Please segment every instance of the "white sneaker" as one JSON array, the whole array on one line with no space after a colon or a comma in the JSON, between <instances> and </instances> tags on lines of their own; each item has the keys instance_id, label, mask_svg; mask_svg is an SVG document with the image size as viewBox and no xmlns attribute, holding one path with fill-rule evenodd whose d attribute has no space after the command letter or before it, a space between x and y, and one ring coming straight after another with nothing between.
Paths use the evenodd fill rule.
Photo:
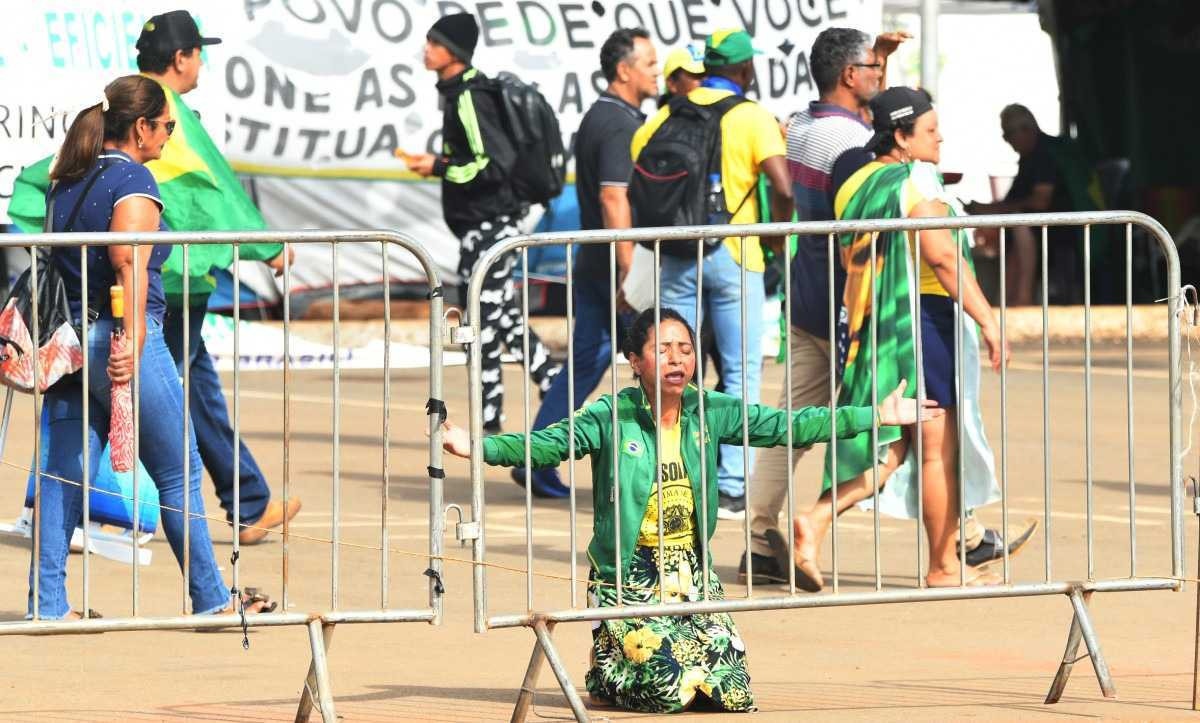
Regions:
<instances>
[{"instance_id":1,"label":"white sneaker","mask_svg":"<svg viewBox=\"0 0 1200 723\"><path fill-rule=\"evenodd\" d=\"M739 521L745 519L745 500L744 496L734 497L719 493L719 507L717 513L719 519Z\"/></svg>"}]
</instances>

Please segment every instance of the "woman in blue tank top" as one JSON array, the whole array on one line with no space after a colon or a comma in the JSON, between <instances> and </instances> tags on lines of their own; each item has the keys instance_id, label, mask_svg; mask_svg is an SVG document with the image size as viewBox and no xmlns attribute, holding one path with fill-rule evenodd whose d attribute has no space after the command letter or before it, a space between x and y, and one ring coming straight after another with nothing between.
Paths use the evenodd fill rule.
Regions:
<instances>
[{"instance_id":1,"label":"woman in blue tank top","mask_svg":"<svg viewBox=\"0 0 1200 723\"><path fill-rule=\"evenodd\" d=\"M190 459L189 476L184 478L183 399L178 373L163 338L162 321L165 305L160 270L172 247L166 243L152 246L91 246L86 253L88 288L83 294L80 247L57 247L51 256L64 277L74 316L89 315L89 368L56 384L45 395L48 461L41 484L40 555L30 563L29 615L44 619L79 618L68 603L65 568L71 534L82 521L82 488L58 480L94 479L103 443L109 434L111 384L132 381L139 385L139 436L141 461L159 489L162 525L176 559L183 567L185 524L189 525L189 591L193 614L233 612L234 606L215 559L200 492L202 465L190 425L185 450ZM159 158L175 126L161 85L143 76L125 76L106 86L103 101L81 113L70 127L51 173L52 185L46 196L54 232L149 232L167 229L161 219L162 203L155 180L143 163ZM123 286L129 306L122 321L130 344L126 353L110 354L110 339L114 323L107 290L114 285ZM89 470L82 470L83 373L88 373ZM246 613L268 612L275 607L262 596L244 599ZM186 493L192 518L188 524L182 513ZM139 345L137 370L134 365L133 344ZM35 590L34 565L39 571Z\"/></svg>"}]
</instances>

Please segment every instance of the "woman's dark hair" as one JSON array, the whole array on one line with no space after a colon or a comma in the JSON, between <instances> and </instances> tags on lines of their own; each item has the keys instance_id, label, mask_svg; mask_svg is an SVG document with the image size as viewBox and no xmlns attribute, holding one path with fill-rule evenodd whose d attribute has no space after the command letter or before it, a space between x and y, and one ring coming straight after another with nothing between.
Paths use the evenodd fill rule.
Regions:
<instances>
[{"instance_id":1,"label":"woman's dark hair","mask_svg":"<svg viewBox=\"0 0 1200 723\"><path fill-rule=\"evenodd\" d=\"M869 149L879 156L885 155L889 153L897 147L897 143L894 132L898 129L903 137L908 138L912 136L915 132L917 117L912 117L903 120L895 124L887 134L878 134L878 140Z\"/></svg>"},{"instance_id":2,"label":"woman's dark hair","mask_svg":"<svg viewBox=\"0 0 1200 723\"><path fill-rule=\"evenodd\" d=\"M143 76L132 75L119 78L108 85L104 92L109 107L105 112L100 102L81 112L71 124L50 175L52 180L69 182L83 178L101 153L104 141L125 139L138 118L154 119L161 115L167 104L165 93L157 82Z\"/></svg>"},{"instance_id":3,"label":"woman's dark hair","mask_svg":"<svg viewBox=\"0 0 1200 723\"><path fill-rule=\"evenodd\" d=\"M641 353L655 325L655 313L653 307L640 312L629 327L622 343L621 350L626 355L637 355ZM694 331L685 319L675 310L668 308L660 308L659 313L660 322L675 321L683 325L687 332L693 345L695 340Z\"/></svg>"},{"instance_id":4,"label":"woman's dark hair","mask_svg":"<svg viewBox=\"0 0 1200 723\"><path fill-rule=\"evenodd\" d=\"M872 100L872 110L875 115L873 126L876 132L864 147L879 156L888 154L898 146L894 132L898 130L904 138L913 137L918 119L932 108L932 95L923 88L911 88L895 87L882 93ZM909 112L915 110L915 114L911 114L895 120L888 117L890 105L884 104L877 106L883 99L884 94L890 94L909 104Z\"/></svg>"},{"instance_id":5,"label":"woman's dark hair","mask_svg":"<svg viewBox=\"0 0 1200 723\"><path fill-rule=\"evenodd\" d=\"M634 51L636 38L650 40L650 33L642 28L623 28L615 31L607 38L602 46L600 54L600 64L602 73L606 81L611 83L616 77L616 70L619 63L627 61Z\"/></svg>"}]
</instances>

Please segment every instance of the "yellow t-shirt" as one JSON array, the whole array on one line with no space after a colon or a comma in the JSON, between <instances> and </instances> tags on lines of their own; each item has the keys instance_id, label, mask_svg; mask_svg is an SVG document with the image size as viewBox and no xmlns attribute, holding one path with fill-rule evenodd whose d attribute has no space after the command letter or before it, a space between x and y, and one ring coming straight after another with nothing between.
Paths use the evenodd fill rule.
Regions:
<instances>
[{"instance_id":1,"label":"yellow t-shirt","mask_svg":"<svg viewBox=\"0 0 1200 723\"><path fill-rule=\"evenodd\" d=\"M727 208L732 212L747 198L744 204L731 220L731 224L757 223L760 218L757 194L750 189L756 187L762 161L775 156L786 156L786 144L778 123L774 116L762 106L752 101L736 105L724 115L721 122L722 142L722 178ZM631 148L632 156L635 161L651 137L669 116L669 108L664 106L634 133ZM758 236L746 236L746 267L747 271L762 272L766 269ZM701 87L690 92L687 98L700 105L710 105L733 94L730 91ZM741 237L726 237L725 244L735 262L741 263Z\"/></svg>"},{"instance_id":2,"label":"yellow t-shirt","mask_svg":"<svg viewBox=\"0 0 1200 723\"><path fill-rule=\"evenodd\" d=\"M907 218L915 206L929 200L942 200L945 194L944 189L935 166L924 162L915 162L909 177L901 187L900 209ZM835 217L841 219L850 199L873 173L885 165L877 161L871 161L849 177L838 190L835 199ZM925 260L920 259L920 294L949 296L948 292L937 278L932 268ZM917 250L910 233L910 251L914 258Z\"/></svg>"},{"instance_id":3,"label":"yellow t-shirt","mask_svg":"<svg viewBox=\"0 0 1200 723\"><path fill-rule=\"evenodd\" d=\"M691 483L681 457L681 427L677 424L673 427L661 429L660 461L662 468L662 494L665 513L663 519L664 545L689 545L693 543L695 524L694 512L695 506ZM641 524L637 544L643 546L658 546L658 497L656 489L652 489L643 520Z\"/></svg>"}]
</instances>

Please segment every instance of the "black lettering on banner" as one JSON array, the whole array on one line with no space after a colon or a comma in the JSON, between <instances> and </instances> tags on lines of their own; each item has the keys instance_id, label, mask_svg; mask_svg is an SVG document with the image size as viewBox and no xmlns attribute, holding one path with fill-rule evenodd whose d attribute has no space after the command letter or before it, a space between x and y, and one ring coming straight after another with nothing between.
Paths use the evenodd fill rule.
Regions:
<instances>
[{"instance_id":1,"label":"black lettering on banner","mask_svg":"<svg viewBox=\"0 0 1200 723\"><path fill-rule=\"evenodd\" d=\"M448 0L442 0L438 2L438 15L443 16L451 14L469 12L462 4Z\"/></svg>"},{"instance_id":2,"label":"black lettering on banner","mask_svg":"<svg viewBox=\"0 0 1200 723\"><path fill-rule=\"evenodd\" d=\"M797 0L797 7L802 20L809 27L816 27L822 24L823 21L821 12L818 4L822 0Z\"/></svg>"},{"instance_id":3,"label":"black lettering on banner","mask_svg":"<svg viewBox=\"0 0 1200 723\"><path fill-rule=\"evenodd\" d=\"M372 17L377 33L386 40L393 43L401 43L408 39L413 30L412 19L407 9L397 0L375 0L372 9ZM403 22L402 27L399 31L389 32L385 31L382 12L384 7L391 7L398 11Z\"/></svg>"},{"instance_id":4,"label":"black lettering on banner","mask_svg":"<svg viewBox=\"0 0 1200 723\"><path fill-rule=\"evenodd\" d=\"M376 108L381 108L383 104L383 96L377 73L374 68L366 68L361 75L358 94L355 103L354 111L359 111L369 102Z\"/></svg>"},{"instance_id":5,"label":"black lettering on banner","mask_svg":"<svg viewBox=\"0 0 1200 723\"><path fill-rule=\"evenodd\" d=\"M307 143L303 157L304 161L312 160L315 154L317 142L321 139L330 135L330 131L323 129L311 129L302 128L296 132L302 138L306 139Z\"/></svg>"},{"instance_id":6,"label":"black lettering on banner","mask_svg":"<svg viewBox=\"0 0 1200 723\"><path fill-rule=\"evenodd\" d=\"M828 17L830 21L842 19L848 16L848 11L839 6L842 0L828 0L827 6L828 12ZM835 5L839 5L838 9L835 9Z\"/></svg>"},{"instance_id":7,"label":"black lettering on banner","mask_svg":"<svg viewBox=\"0 0 1200 723\"><path fill-rule=\"evenodd\" d=\"M425 146L426 152L434 154L440 154L442 151L442 133L440 128L433 130L428 139Z\"/></svg>"},{"instance_id":8,"label":"black lettering on banner","mask_svg":"<svg viewBox=\"0 0 1200 723\"><path fill-rule=\"evenodd\" d=\"M644 19L638 9L630 3L621 3L616 8L614 15L614 20L616 28L634 28L646 26ZM636 18L635 22L629 23L623 18L630 13Z\"/></svg>"},{"instance_id":9,"label":"black lettering on banner","mask_svg":"<svg viewBox=\"0 0 1200 723\"><path fill-rule=\"evenodd\" d=\"M764 7L766 16L769 24L776 30L784 30L791 24L791 6L789 0L764 0ZM774 11L772 11L782 4L782 18L778 18L777 11Z\"/></svg>"},{"instance_id":10,"label":"black lettering on banner","mask_svg":"<svg viewBox=\"0 0 1200 723\"><path fill-rule=\"evenodd\" d=\"M353 150L348 151L344 149L345 141L348 135L348 130L342 130L338 131L337 140L335 146L335 155L340 159L345 159L352 158L360 154L365 143L366 137L366 127L360 127L357 132L357 138Z\"/></svg>"},{"instance_id":11,"label":"black lettering on banner","mask_svg":"<svg viewBox=\"0 0 1200 723\"><path fill-rule=\"evenodd\" d=\"M565 74L563 82L563 89L560 102L556 111L560 114L570 105L574 106L576 113L583 113L582 98L582 94L577 73L573 72L569 72Z\"/></svg>"},{"instance_id":12,"label":"black lettering on banner","mask_svg":"<svg viewBox=\"0 0 1200 723\"><path fill-rule=\"evenodd\" d=\"M703 0L681 0L688 26L689 35L692 40L704 40L710 33L710 31L701 26L708 22L708 18L701 12L703 8Z\"/></svg>"},{"instance_id":13,"label":"black lettering on banner","mask_svg":"<svg viewBox=\"0 0 1200 723\"><path fill-rule=\"evenodd\" d=\"M326 15L324 9L317 0L309 0L317 15L310 17L302 16L294 7L298 0L283 0L283 4L290 14L298 20L310 24L319 24L324 22Z\"/></svg>"},{"instance_id":14,"label":"black lettering on banner","mask_svg":"<svg viewBox=\"0 0 1200 723\"><path fill-rule=\"evenodd\" d=\"M368 158L381 153L390 157L394 149L401 145L394 125L386 123L380 127L379 132L373 144L367 154Z\"/></svg>"},{"instance_id":15,"label":"black lettering on banner","mask_svg":"<svg viewBox=\"0 0 1200 723\"><path fill-rule=\"evenodd\" d=\"M255 85L253 72L249 62L241 56L233 56L226 64L226 85L228 90L235 98L244 99L248 98L254 93ZM240 70L241 83L238 76Z\"/></svg>"},{"instance_id":16,"label":"black lettering on banner","mask_svg":"<svg viewBox=\"0 0 1200 723\"><path fill-rule=\"evenodd\" d=\"M769 78L769 93L771 98L781 98L788 88L788 72L785 64L781 61L774 58L768 60Z\"/></svg>"},{"instance_id":17,"label":"black lettering on banner","mask_svg":"<svg viewBox=\"0 0 1200 723\"><path fill-rule=\"evenodd\" d=\"M673 28L669 36L664 32L663 25L659 17L659 6L656 4L650 4L650 12L655 34L663 45L674 45L679 41L682 30L675 3L672 1L667 3Z\"/></svg>"},{"instance_id":18,"label":"black lettering on banner","mask_svg":"<svg viewBox=\"0 0 1200 723\"><path fill-rule=\"evenodd\" d=\"M8 121L12 112L9 107L5 105L0 105L0 113L4 114L0 118L0 128L2 128L7 138L13 139L14 135L8 127Z\"/></svg>"},{"instance_id":19,"label":"black lettering on banner","mask_svg":"<svg viewBox=\"0 0 1200 723\"><path fill-rule=\"evenodd\" d=\"M6 173L13 173L14 181L5 183L0 182L0 199L11 199L12 193L15 183L15 178L18 174L16 166L9 164L4 165L0 165L0 178L4 177ZM7 193L4 189L8 189Z\"/></svg>"},{"instance_id":20,"label":"black lettering on banner","mask_svg":"<svg viewBox=\"0 0 1200 723\"><path fill-rule=\"evenodd\" d=\"M341 0L329 0L341 18L344 26L349 33L353 34L357 32L362 16L362 8L363 0L353 0L353 16L348 16L342 6Z\"/></svg>"},{"instance_id":21,"label":"black lettering on banner","mask_svg":"<svg viewBox=\"0 0 1200 723\"><path fill-rule=\"evenodd\" d=\"M746 0L730 0L742 25L753 38L755 36L757 23L758 0L749 0L750 12L749 18L743 10L742 5Z\"/></svg>"},{"instance_id":22,"label":"black lettering on banner","mask_svg":"<svg viewBox=\"0 0 1200 723\"><path fill-rule=\"evenodd\" d=\"M393 106L399 108L409 107L415 102L416 96L414 91L407 81L400 76L405 75L412 75L413 71L410 66L402 64L394 64L391 69L391 77L401 94L399 96L393 95L389 96L388 103Z\"/></svg>"},{"instance_id":23,"label":"black lettering on banner","mask_svg":"<svg viewBox=\"0 0 1200 723\"><path fill-rule=\"evenodd\" d=\"M268 6L271 2L271 0L243 0L243 8L248 20L253 21L254 19L254 13L256 9Z\"/></svg>"},{"instance_id":24,"label":"black lettering on banner","mask_svg":"<svg viewBox=\"0 0 1200 723\"><path fill-rule=\"evenodd\" d=\"M273 153L274 156L279 157L283 157L285 150L289 134L289 127L283 126L278 129L277 141Z\"/></svg>"},{"instance_id":25,"label":"black lettering on banner","mask_svg":"<svg viewBox=\"0 0 1200 723\"><path fill-rule=\"evenodd\" d=\"M531 45L538 46L543 46L551 44L554 38L556 31L554 16L544 7L538 3L530 0L523 0L516 4L525 30L526 38ZM547 28L543 35L535 35L532 21L529 15L529 10L536 10L541 14Z\"/></svg>"},{"instance_id":26,"label":"black lettering on banner","mask_svg":"<svg viewBox=\"0 0 1200 723\"><path fill-rule=\"evenodd\" d=\"M331 108L327 101L330 94L328 92L324 93L317 93L305 92L304 96L305 100L304 107L305 112L312 113L329 113Z\"/></svg>"},{"instance_id":27,"label":"black lettering on banner","mask_svg":"<svg viewBox=\"0 0 1200 723\"><path fill-rule=\"evenodd\" d=\"M277 96L282 102L282 106L290 111L294 107L296 90L295 84L285 76L282 80L274 68L268 65L265 69L264 89L265 105L269 107L274 106Z\"/></svg>"},{"instance_id":28,"label":"black lettering on banner","mask_svg":"<svg viewBox=\"0 0 1200 723\"><path fill-rule=\"evenodd\" d=\"M587 38L576 38L575 31L584 30L588 29L588 20L572 19L568 16L573 13L579 13L584 11L584 5L571 3L559 5L559 8L567 38L569 47L574 48L589 48L594 47L594 42Z\"/></svg>"},{"instance_id":29,"label":"black lettering on banner","mask_svg":"<svg viewBox=\"0 0 1200 723\"><path fill-rule=\"evenodd\" d=\"M793 93L800 94L800 88L805 85L810 93L816 89L812 78L805 52L800 51L797 55L795 63L795 79L793 85Z\"/></svg>"},{"instance_id":30,"label":"black lettering on banner","mask_svg":"<svg viewBox=\"0 0 1200 723\"><path fill-rule=\"evenodd\" d=\"M269 129L270 125L267 123L246 118L239 118L239 125L247 129L248 133L245 145L245 151L249 152L253 151L257 143L259 132Z\"/></svg>"},{"instance_id":31,"label":"black lettering on banner","mask_svg":"<svg viewBox=\"0 0 1200 723\"><path fill-rule=\"evenodd\" d=\"M514 41L510 38L496 37L492 32L502 28L507 28L509 24L508 19L503 17L488 17L491 11L502 9L502 3L491 1L476 4L476 13L480 22L482 38L486 46L497 47L512 45Z\"/></svg>"}]
</instances>

